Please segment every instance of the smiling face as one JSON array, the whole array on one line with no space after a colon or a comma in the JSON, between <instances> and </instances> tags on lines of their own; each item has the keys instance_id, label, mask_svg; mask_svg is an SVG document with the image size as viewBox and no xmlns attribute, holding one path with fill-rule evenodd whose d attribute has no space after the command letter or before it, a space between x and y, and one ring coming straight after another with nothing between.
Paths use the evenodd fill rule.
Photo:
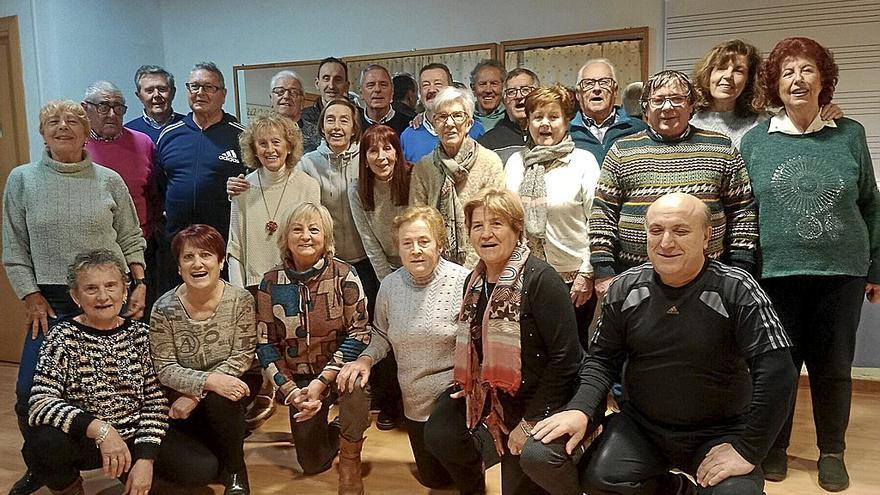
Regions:
<instances>
[{"instance_id":1,"label":"smiling face","mask_svg":"<svg viewBox=\"0 0 880 495\"><path fill-rule=\"evenodd\" d=\"M73 300L80 306L90 325L97 328L113 328L126 298L126 286L123 275L115 265L109 264L88 267L83 269L77 274L75 286L69 290Z\"/></svg>"},{"instance_id":2,"label":"smiling face","mask_svg":"<svg viewBox=\"0 0 880 495\"><path fill-rule=\"evenodd\" d=\"M713 100L713 107L733 109L736 100L742 93L745 87L749 77L748 61L745 55L737 55L732 59L724 62L712 69L709 78L709 88L711 96Z\"/></svg>"},{"instance_id":3,"label":"smiling face","mask_svg":"<svg viewBox=\"0 0 880 495\"><path fill-rule=\"evenodd\" d=\"M470 240L478 256L485 262L488 267L499 269L506 265L516 246L519 238L519 234L506 219L497 213L480 206L474 209L471 216Z\"/></svg>"},{"instance_id":4,"label":"smiling face","mask_svg":"<svg viewBox=\"0 0 880 495\"><path fill-rule=\"evenodd\" d=\"M416 218L415 220L402 224L398 232L398 248L403 266L414 279L425 279L432 275L441 258L441 249L431 230L430 226L422 219Z\"/></svg>"},{"instance_id":5,"label":"smiling face","mask_svg":"<svg viewBox=\"0 0 880 495\"><path fill-rule=\"evenodd\" d=\"M172 102L174 98L174 92L171 88L166 78L160 74L145 74L139 79L136 94L139 99L143 104L146 114L157 121L162 122L170 115Z\"/></svg>"},{"instance_id":6,"label":"smiling face","mask_svg":"<svg viewBox=\"0 0 880 495\"><path fill-rule=\"evenodd\" d=\"M477 104L484 113L488 113L495 110L501 102L502 90L502 73L497 67L485 66L476 75L472 89L477 99Z\"/></svg>"},{"instance_id":7,"label":"smiling face","mask_svg":"<svg viewBox=\"0 0 880 495\"><path fill-rule=\"evenodd\" d=\"M687 90L675 81L670 81L669 83L656 89L650 96L645 111L645 119L654 132L666 138L676 138L682 135L688 128L693 106L687 96Z\"/></svg>"},{"instance_id":8,"label":"smiling face","mask_svg":"<svg viewBox=\"0 0 880 495\"><path fill-rule=\"evenodd\" d=\"M466 111L465 107L460 101L454 101L436 109L433 115L433 124L439 138L441 145L448 156L454 156L459 151L464 140L467 136L470 129L473 124L473 120Z\"/></svg>"},{"instance_id":9,"label":"smiling face","mask_svg":"<svg viewBox=\"0 0 880 495\"><path fill-rule=\"evenodd\" d=\"M582 113L597 122L603 122L611 113L617 97L618 86L611 69L606 63L597 62L583 68L579 74L577 92L577 97Z\"/></svg>"},{"instance_id":10,"label":"smiling face","mask_svg":"<svg viewBox=\"0 0 880 495\"><path fill-rule=\"evenodd\" d=\"M125 104L124 98L119 94L100 93L83 104L85 110L90 122L91 128L97 135L105 139L111 139L116 137L121 131L123 127L123 117L125 112L121 109ZM107 112L102 114L99 110L99 106L107 105L110 107Z\"/></svg>"},{"instance_id":11,"label":"smiling face","mask_svg":"<svg viewBox=\"0 0 880 495\"><path fill-rule=\"evenodd\" d=\"M353 133L355 116L347 105L337 104L325 108L324 118L321 124L326 142L333 152L338 153L344 151L349 147Z\"/></svg>"},{"instance_id":12,"label":"smiling face","mask_svg":"<svg viewBox=\"0 0 880 495\"><path fill-rule=\"evenodd\" d=\"M318 215L309 215L292 221L287 236L287 246L297 270L303 271L314 265L325 253L325 234L322 222Z\"/></svg>"},{"instance_id":13,"label":"smiling face","mask_svg":"<svg viewBox=\"0 0 880 495\"><path fill-rule=\"evenodd\" d=\"M822 90L821 75L816 63L812 58L800 57L788 57L782 62L779 80L779 96L787 112L802 110L813 110L818 113L819 105L819 97Z\"/></svg>"},{"instance_id":14,"label":"smiling face","mask_svg":"<svg viewBox=\"0 0 880 495\"><path fill-rule=\"evenodd\" d=\"M342 65L334 62L330 62L324 64L320 69L315 81L315 85L325 105L334 99L340 98L344 98L348 95L349 85L345 69Z\"/></svg>"},{"instance_id":15,"label":"smiling face","mask_svg":"<svg viewBox=\"0 0 880 495\"><path fill-rule=\"evenodd\" d=\"M529 132L533 140L536 145L549 146L555 145L562 141L568 130L568 121L559 104L554 102L549 104L538 107L530 114L528 119L529 127Z\"/></svg>"},{"instance_id":16,"label":"smiling face","mask_svg":"<svg viewBox=\"0 0 880 495\"><path fill-rule=\"evenodd\" d=\"M397 159L397 154L395 149L389 142L374 142L367 151L367 162L371 172L375 175L376 179L382 181L386 181L390 180L393 174Z\"/></svg>"},{"instance_id":17,"label":"smiling face","mask_svg":"<svg viewBox=\"0 0 880 495\"><path fill-rule=\"evenodd\" d=\"M525 97L535 89L536 84L532 77L528 74L523 73L515 76L509 79L505 88L503 99L507 114L510 119L515 122L522 122L526 120Z\"/></svg>"},{"instance_id":18,"label":"smiling face","mask_svg":"<svg viewBox=\"0 0 880 495\"><path fill-rule=\"evenodd\" d=\"M223 266L223 262L217 254L207 249L197 246L190 242L186 242L180 251L178 258L178 272L187 288L193 290L211 290L219 283L220 275Z\"/></svg>"},{"instance_id":19,"label":"smiling face","mask_svg":"<svg viewBox=\"0 0 880 495\"><path fill-rule=\"evenodd\" d=\"M255 154L263 167L272 172L276 172L284 167L287 158L290 152L290 148L286 138L280 129L272 127L265 127L258 130L255 134L253 142L254 150Z\"/></svg>"},{"instance_id":20,"label":"smiling face","mask_svg":"<svg viewBox=\"0 0 880 495\"><path fill-rule=\"evenodd\" d=\"M424 106L434 98L441 89L450 85L450 82L445 71L439 68L437 69L429 69L422 72L419 77L419 90L420 100Z\"/></svg>"},{"instance_id":21,"label":"smiling face","mask_svg":"<svg viewBox=\"0 0 880 495\"><path fill-rule=\"evenodd\" d=\"M83 148L87 140L88 130L83 121L74 114L66 112L55 115L50 115L41 126L41 133L49 150L50 156L59 162L70 163L81 161L83 154Z\"/></svg>"},{"instance_id":22,"label":"smiling face","mask_svg":"<svg viewBox=\"0 0 880 495\"><path fill-rule=\"evenodd\" d=\"M303 98L303 90L302 85L296 78L285 76L277 79L274 87L270 89L270 103L273 110L279 114L298 122L301 115Z\"/></svg>"},{"instance_id":23,"label":"smiling face","mask_svg":"<svg viewBox=\"0 0 880 495\"><path fill-rule=\"evenodd\" d=\"M665 284L676 287L684 285L696 278L703 266L705 249L707 248L711 234L711 227L706 224L705 210L699 199L692 196L681 194L672 194L659 199L649 207L645 220L647 232L647 252L656 272Z\"/></svg>"},{"instance_id":24,"label":"smiling face","mask_svg":"<svg viewBox=\"0 0 880 495\"><path fill-rule=\"evenodd\" d=\"M194 113L205 116L208 118L222 113L222 107L225 101L226 89L222 87L222 82L216 74L210 71L203 69L199 69L190 73L188 84L200 86L197 92L188 89L188 96L190 107Z\"/></svg>"},{"instance_id":25,"label":"smiling face","mask_svg":"<svg viewBox=\"0 0 880 495\"><path fill-rule=\"evenodd\" d=\"M389 112L393 94L393 88L391 79L388 73L384 69L377 68L369 71L364 74L361 90L362 96L369 109L380 118Z\"/></svg>"}]
</instances>

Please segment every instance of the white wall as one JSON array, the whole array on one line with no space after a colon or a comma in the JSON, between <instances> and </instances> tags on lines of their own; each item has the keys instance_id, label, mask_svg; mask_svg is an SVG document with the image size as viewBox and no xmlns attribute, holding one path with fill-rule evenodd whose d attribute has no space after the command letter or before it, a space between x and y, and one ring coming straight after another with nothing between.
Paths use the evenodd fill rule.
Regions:
<instances>
[{"instance_id":1,"label":"white wall","mask_svg":"<svg viewBox=\"0 0 880 495\"><path fill-rule=\"evenodd\" d=\"M533 0L408 0L339 1L335 0L271 0L250 4L245 8L237 0L191 1L159 0L162 8L166 66L182 80L195 62L206 59L216 62L225 74L227 86L232 87L232 66L236 65L339 57L500 41L514 39L644 26L650 26L650 70L658 70L662 61L663 0L631 0L624 2L610 2L603 0L558 0L551 2L537 2ZM185 94L181 90L175 102L176 109L186 108ZM227 112L233 108L232 91L227 95Z\"/></svg>"},{"instance_id":2,"label":"white wall","mask_svg":"<svg viewBox=\"0 0 880 495\"><path fill-rule=\"evenodd\" d=\"M62 0L6 0L0 7L0 16L18 15L22 56L31 159L36 159L42 151L43 142L37 130L39 107L48 100L59 98L81 99L86 86L98 79L106 79L118 85L124 93L130 109L126 120L142 108L134 95L133 73L143 63L164 64L160 9L158 0L117 1L109 0L66 1Z\"/></svg>"}]
</instances>

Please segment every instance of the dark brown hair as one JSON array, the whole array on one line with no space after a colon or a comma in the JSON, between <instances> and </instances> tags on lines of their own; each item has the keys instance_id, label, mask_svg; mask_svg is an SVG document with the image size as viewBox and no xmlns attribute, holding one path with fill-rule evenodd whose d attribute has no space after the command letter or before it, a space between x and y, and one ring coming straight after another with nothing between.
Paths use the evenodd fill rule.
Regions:
<instances>
[{"instance_id":1,"label":"dark brown hair","mask_svg":"<svg viewBox=\"0 0 880 495\"><path fill-rule=\"evenodd\" d=\"M368 152L371 146L389 144L395 149L396 159L390 182L392 202L396 206L405 206L409 204L409 192L412 170L412 164L406 161L398 136L393 129L385 125L373 125L367 129L360 141L358 193L364 210L371 211L375 210L374 195L375 175L369 167Z\"/></svg>"}]
</instances>

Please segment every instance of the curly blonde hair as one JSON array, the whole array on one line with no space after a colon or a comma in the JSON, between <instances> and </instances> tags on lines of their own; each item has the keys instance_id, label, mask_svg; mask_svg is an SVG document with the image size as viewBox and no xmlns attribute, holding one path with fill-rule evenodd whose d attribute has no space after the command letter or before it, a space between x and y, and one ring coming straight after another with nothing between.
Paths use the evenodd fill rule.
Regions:
<instances>
[{"instance_id":1,"label":"curly blonde hair","mask_svg":"<svg viewBox=\"0 0 880 495\"><path fill-rule=\"evenodd\" d=\"M249 121L247 128L239 135L239 143L245 165L250 168L255 169L261 168L262 164L256 156L255 138L258 133L270 130L278 131L287 142L289 153L285 161L285 167L291 171L302 157L303 149L302 134L298 125L289 118L274 114L272 115L261 115Z\"/></svg>"}]
</instances>

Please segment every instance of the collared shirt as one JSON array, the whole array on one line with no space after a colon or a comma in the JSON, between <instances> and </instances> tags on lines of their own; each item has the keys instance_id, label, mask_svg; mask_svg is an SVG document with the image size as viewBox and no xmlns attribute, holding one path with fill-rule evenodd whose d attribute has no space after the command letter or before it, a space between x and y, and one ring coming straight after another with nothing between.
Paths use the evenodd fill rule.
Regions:
<instances>
[{"instance_id":1,"label":"collared shirt","mask_svg":"<svg viewBox=\"0 0 880 495\"><path fill-rule=\"evenodd\" d=\"M146 123L155 129L161 129L165 126L175 121L175 113L172 108L168 119L165 122L161 123L151 117L143 110L143 118Z\"/></svg>"},{"instance_id":2,"label":"collared shirt","mask_svg":"<svg viewBox=\"0 0 880 495\"><path fill-rule=\"evenodd\" d=\"M383 117L377 120L373 120L368 116L368 112L364 109L364 117L367 122L372 125L377 124L384 124L388 122L393 119L396 113L393 107L389 107L388 113Z\"/></svg>"},{"instance_id":3,"label":"collared shirt","mask_svg":"<svg viewBox=\"0 0 880 495\"><path fill-rule=\"evenodd\" d=\"M159 136L165 128L183 119L184 115L172 111L171 115L166 122L160 124L154 119L148 116L145 112L140 116L126 123L124 127L147 134L155 145L158 140Z\"/></svg>"},{"instance_id":4,"label":"collared shirt","mask_svg":"<svg viewBox=\"0 0 880 495\"><path fill-rule=\"evenodd\" d=\"M781 110L770 119L768 133L780 132L791 135L804 135L814 133L819 131L825 127L837 128L837 124L832 120L822 120L820 114L817 114L805 131L801 132L794 123L787 115L784 109Z\"/></svg>"},{"instance_id":5,"label":"collared shirt","mask_svg":"<svg viewBox=\"0 0 880 495\"><path fill-rule=\"evenodd\" d=\"M90 138L96 141L111 142L117 140L121 134L121 132L112 137L104 137L99 135L92 129L90 129Z\"/></svg>"},{"instance_id":6,"label":"collared shirt","mask_svg":"<svg viewBox=\"0 0 880 495\"><path fill-rule=\"evenodd\" d=\"M604 137L608 129L617 122L617 112L612 111L609 116L600 123L597 124L592 118L584 114L583 117L584 122L590 131L600 142L604 142Z\"/></svg>"}]
</instances>

